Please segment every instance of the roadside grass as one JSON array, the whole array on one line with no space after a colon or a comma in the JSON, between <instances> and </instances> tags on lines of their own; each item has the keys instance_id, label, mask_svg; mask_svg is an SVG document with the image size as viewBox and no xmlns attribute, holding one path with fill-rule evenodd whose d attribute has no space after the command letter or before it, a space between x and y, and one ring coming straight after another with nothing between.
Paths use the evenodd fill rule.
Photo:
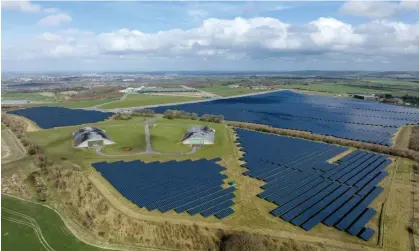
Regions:
<instances>
[{"instance_id":1,"label":"roadside grass","mask_svg":"<svg viewBox=\"0 0 419 251\"><path fill-rule=\"evenodd\" d=\"M242 95L247 94L261 92L266 91L264 90L254 90L246 88L240 88L242 87L236 88L231 88L223 86L213 86L209 87L201 87L197 89L204 91L205 91L218 95L227 97L228 96Z\"/></svg>"},{"instance_id":2,"label":"roadside grass","mask_svg":"<svg viewBox=\"0 0 419 251\"><path fill-rule=\"evenodd\" d=\"M192 97L176 96L149 95L143 94L129 94L124 100L112 102L113 103L105 104L98 108L104 109L125 108L130 107L143 106L161 104L171 103L182 102L197 100L201 100L201 98Z\"/></svg>"},{"instance_id":3,"label":"roadside grass","mask_svg":"<svg viewBox=\"0 0 419 251\"><path fill-rule=\"evenodd\" d=\"M57 213L46 207L29 202L23 201L6 196L1 196L2 215L2 247L5 250L44 250L33 229L27 226L19 225L17 223L8 221L3 218L14 219L39 228L47 243L55 250L87 251L94 250L104 250L87 244L78 240L75 236L73 236Z\"/></svg>"},{"instance_id":4,"label":"roadside grass","mask_svg":"<svg viewBox=\"0 0 419 251\"><path fill-rule=\"evenodd\" d=\"M388 176L394 175L394 179L391 185L391 189L390 194L388 194L386 209L383 216L384 222L384 239L383 237L384 250L410 250L408 226L410 214L413 206L411 201L412 195L412 187L411 183L412 173L412 166L409 160L398 158L397 171L394 164L391 169L387 170L392 173ZM378 218L379 211L378 212L374 218ZM374 206L378 203L374 202ZM386 193L390 192L388 189Z\"/></svg>"},{"instance_id":5,"label":"roadside grass","mask_svg":"<svg viewBox=\"0 0 419 251\"><path fill-rule=\"evenodd\" d=\"M18 140L13 134L10 130L3 130L1 134L1 146L2 144L1 150L2 148L1 155L1 161L4 162L12 161L20 158L25 155L25 152L23 148Z\"/></svg>"},{"instance_id":6,"label":"roadside grass","mask_svg":"<svg viewBox=\"0 0 419 251\"><path fill-rule=\"evenodd\" d=\"M3 129L7 129L7 126L3 123L1 123L1 127L2 131Z\"/></svg>"}]
</instances>

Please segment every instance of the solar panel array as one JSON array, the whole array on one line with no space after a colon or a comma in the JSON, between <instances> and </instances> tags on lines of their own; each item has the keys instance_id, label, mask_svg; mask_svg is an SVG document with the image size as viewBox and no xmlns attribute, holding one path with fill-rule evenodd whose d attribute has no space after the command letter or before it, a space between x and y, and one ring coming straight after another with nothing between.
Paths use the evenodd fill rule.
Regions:
<instances>
[{"instance_id":1,"label":"solar panel array","mask_svg":"<svg viewBox=\"0 0 419 251\"><path fill-rule=\"evenodd\" d=\"M262 133L240 129L236 129L238 140L245 154L242 160L246 162L243 166L249 170L242 174L267 182L261 188L265 190L257 196L279 206L270 213L308 231L321 222L328 226L333 226L350 234L368 241L374 234L374 230L364 225L375 215L376 211L368 206L384 189L376 185L387 176L387 172L383 171L392 161L382 155L359 150L353 152L340 159L338 163L330 164L326 161L347 150L345 147Z\"/></svg>"},{"instance_id":2,"label":"solar panel array","mask_svg":"<svg viewBox=\"0 0 419 251\"><path fill-rule=\"evenodd\" d=\"M271 93L235 98L215 100L214 101L152 108L157 112L162 113L168 109L183 110L200 114L222 114L226 120L248 122L260 124L266 124L275 127L307 131L318 134L329 135L347 139L362 141L385 145L391 145L392 135L397 131L397 127L408 124L419 124L419 109L408 108L368 101L363 101L352 99L301 94L289 91L281 91Z\"/></svg>"},{"instance_id":3,"label":"solar panel array","mask_svg":"<svg viewBox=\"0 0 419 251\"><path fill-rule=\"evenodd\" d=\"M70 126L96 122L105 120L114 114L113 113L107 112L92 111L76 109L71 109L59 107L33 107L31 108L21 109L17 110L9 111L9 113L25 117L33 121L40 127L44 129L54 128L55 127Z\"/></svg>"},{"instance_id":4,"label":"solar panel array","mask_svg":"<svg viewBox=\"0 0 419 251\"><path fill-rule=\"evenodd\" d=\"M140 207L144 207L151 211L156 209L163 213L174 209L177 213L187 212L191 215L200 214L204 217L214 215L219 219L224 218L234 213L234 210L230 207L234 205L233 200L235 196L234 192L236 188L232 186L227 188L222 187L227 176L220 173L226 169L216 164L221 159L208 160L203 159L195 161L177 161L144 163L138 160L130 162L121 161L110 163L104 162L100 162L92 164L94 168L98 171L126 198Z\"/></svg>"}]
</instances>

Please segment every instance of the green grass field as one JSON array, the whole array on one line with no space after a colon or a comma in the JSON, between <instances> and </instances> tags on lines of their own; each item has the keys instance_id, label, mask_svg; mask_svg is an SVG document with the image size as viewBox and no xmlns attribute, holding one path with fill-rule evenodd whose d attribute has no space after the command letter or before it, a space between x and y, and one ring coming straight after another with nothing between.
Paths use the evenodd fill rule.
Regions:
<instances>
[{"instance_id":1,"label":"green grass field","mask_svg":"<svg viewBox=\"0 0 419 251\"><path fill-rule=\"evenodd\" d=\"M30 250L46 250L42 245L40 240L36 234L34 228L38 229L38 233L44 237L45 241L41 242L46 243L55 250L83 251L104 250L87 244L77 239L68 229L57 213L46 207L29 202L23 201L6 196L1 196L2 216L2 242L1 246L3 250L23 251Z\"/></svg>"},{"instance_id":2,"label":"green grass field","mask_svg":"<svg viewBox=\"0 0 419 251\"><path fill-rule=\"evenodd\" d=\"M7 100L30 100L34 102L52 102L56 101L56 97L55 96L51 96L43 95L40 93L33 93L15 92L9 92L5 93L2 93L1 95L2 99Z\"/></svg>"},{"instance_id":3,"label":"green grass field","mask_svg":"<svg viewBox=\"0 0 419 251\"><path fill-rule=\"evenodd\" d=\"M118 101L100 106L99 108L104 109L124 108L129 107L142 106L160 104L172 103L189 101L196 100L200 100L201 98L190 97L174 96L153 95L139 94L130 94L124 100Z\"/></svg>"},{"instance_id":4,"label":"green grass field","mask_svg":"<svg viewBox=\"0 0 419 251\"><path fill-rule=\"evenodd\" d=\"M178 153L191 151L190 147L182 144L181 141L186 131L190 126L182 125L166 125L163 124L159 125L150 125L150 134L151 144L154 151L161 152L173 152Z\"/></svg>"},{"instance_id":5,"label":"green grass field","mask_svg":"<svg viewBox=\"0 0 419 251\"><path fill-rule=\"evenodd\" d=\"M144 126L139 124L130 124L118 126L110 125L104 125L100 127L102 129L106 131L111 140L115 142L116 144L105 146L102 151L109 154L128 153L126 154L132 153L141 152L145 150L145 137ZM128 147L132 149L126 152L121 148Z\"/></svg>"},{"instance_id":6,"label":"green grass field","mask_svg":"<svg viewBox=\"0 0 419 251\"><path fill-rule=\"evenodd\" d=\"M300 84L282 85L281 87L285 89L296 89L312 91L319 92L323 92L337 94L352 94L357 93L368 94L391 93L396 96L402 96L407 94L413 96L419 96L419 91L399 90L393 90L387 89L379 90L366 86L357 86L341 84L333 83L324 83L320 84L316 84L304 85Z\"/></svg>"},{"instance_id":7,"label":"green grass field","mask_svg":"<svg viewBox=\"0 0 419 251\"><path fill-rule=\"evenodd\" d=\"M74 148L73 143L72 133L78 129L87 126L95 126L105 130L112 141L117 144L105 146L102 151L108 154L127 154L145 151L145 141L144 128L140 123L144 123L144 118L136 118L131 120L108 120L96 123L76 126L64 127L42 130L34 132L28 132L27 135L33 142L38 144L52 160L59 161L63 159L67 159L82 166L88 167L91 163L106 160L113 161L117 159L131 160L138 159L148 161L178 159L178 160L187 159L212 158L230 155L232 150L227 142L229 138L229 129L223 124L208 123L200 121L188 120L175 120L161 119L156 122L158 124L155 129L150 125L151 141L152 146L155 151L168 152L183 152L191 148L177 143L181 140L186 129L194 125L208 125L216 130L216 137L214 145L206 146L191 155L180 156L162 155L136 155L125 157L107 157L97 155L94 150ZM123 151L122 147L132 147L131 151ZM173 126L164 124L180 124Z\"/></svg>"},{"instance_id":8,"label":"green grass field","mask_svg":"<svg viewBox=\"0 0 419 251\"><path fill-rule=\"evenodd\" d=\"M246 88L230 88L222 86L213 86L209 87L203 87L198 89L205 91L218 95L228 97L226 96L231 96L248 94L253 93L262 92L265 90L254 90Z\"/></svg>"},{"instance_id":9,"label":"green grass field","mask_svg":"<svg viewBox=\"0 0 419 251\"><path fill-rule=\"evenodd\" d=\"M56 106L70 108L85 108L103 104L119 100L119 98L109 98L107 99L92 100L80 101L76 101L53 104L49 105L50 106Z\"/></svg>"}]
</instances>

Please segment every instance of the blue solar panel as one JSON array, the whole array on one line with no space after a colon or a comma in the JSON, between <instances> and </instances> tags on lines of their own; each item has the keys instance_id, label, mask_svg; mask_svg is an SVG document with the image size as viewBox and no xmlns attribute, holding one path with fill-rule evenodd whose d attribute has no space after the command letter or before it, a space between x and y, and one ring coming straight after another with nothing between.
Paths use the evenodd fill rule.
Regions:
<instances>
[{"instance_id":1,"label":"blue solar panel","mask_svg":"<svg viewBox=\"0 0 419 251\"><path fill-rule=\"evenodd\" d=\"M324 216L325 215L322 219L322 214L320 214L316 215L318 213L328 205L334 200L344 193L348 188L347 186L343 185L336 190L322 199L317 203L313 206L305 211L300 215L296 218L292 220L293 224L298 226L302 225L302 229L309 230L317 224L321 222L328 214L323 214ZM305 222L304 226L302 224Z\"/></svg>"},{"instance_id":2,"label":"blue solar panel","mask_svg":"<svg viewBox=\"0 0 419 251\"><path fill-rule=\"evenodd\" d=\"M362 214L348 230L348 233L355 236L359 234L367 222L376 214L376 210L375 210L371 208L366 208Z\"/></svg>"},{"instance_id":3,"label":"blue solar panel","mask_svg":"<svg viewBox=\"0 0 419 251\"><path fill-rule=\"evenodd\" d=\"M305 131L309 131L318 134L329 135L337 137L386 145L390 145L392 136L396 132L398 127L408 124L419 124L419 110L373 102L362 101L344 98L328 97L302 94L289 91L279 91L270 93L251 96L215 100L206 102L158 107L152 109L159 113L164 113L167 109L193 112L199 115L208 114L218 114L223 115L225 119L232 121L239 121L269 125L275 127Z\"/></svg>"},{"instance_id":4,"label":"blue solar panel","mask_svg":"<svg viewBox=\"0 0 419 251\"><path fill-rule=\"evenodd\" d=\"M361 199L362 198L356 195L351 198L345 203L336 211L332 214L325 220L323 222L325 225L330 226L334 225L335 224L358 203Z\"/></svg>"},{"instance_id":5,"label":"blue solar panel","mask_svg":"<svg viewBox=\"0 0 419 251\"><path fill-rule=\"evenodd\" d=\"M162 212L166 212L173 209L180 212L194 208L195 211L191 210L189 214L194 214L206 210L235 197L233 193L234 187L223 189L221 185L224 184L225 175L219 173L223 169L212 161L202 159L195 161L176 161L144 163L140 161L125 162L121 161L111 163L99 162L91 165L98 171L123 195L129 200L141 207L145 207L150 210L157 209ZM182 211L177 209L179 208L186 208ZM223 195L222 199L218 198Z\"/></svg>"},{"instance_id":6,"label":"blue solar panel","mask_svg":"<svg viewBox=\"0 0 419 251\"><path fill-rule=\"evenodd\" d=\"M308 230L321 222L347 231L356 223L357 228L364 228L369 218L361 215L368 206L376 197L370 190L377 191L383 188L376 187L378 183L387 173L382 171L391 161L384 156L360 150L355 151L332 164L327 161L349 148L315 142L239 129L235 129L239 140L244 152L243 161L247 162L243 166L249 170L244 173L249 176L267 182L260 187L265 190L256 196L277 204L277 208L271 211L272 215ZM358 187L346 185L355 183L362 186ZM270 146L261 150L260 145Z\"/></svg>"},{"instance_id":7,"label":"blue solar panel","mask_svg":"<svg viewBox=\"0 0 419 251\"><path fill-rule=\"evenodd\" d=\"M364 240L366 241L370 240L373 236L375 232L374 230L368 227L369 228L364 228L364 230L360 233L359 237Z\"/></svg>"},{"instance_id":8,"label":"blue solar panel","mask_svg":"<svg viewBox=\"0 0 419 251\"><path fill-rule=\"evenodd\" d=\"M220 219L224 218L234 213L234 210L229 207L229 208L223 210L215 214L215 218L216 216L219 220Z\"/></svg>"},{"instance_id":9,"label":"blue solar panel","mask_svg":"<svg viewBox=\"0 0 419 251\"><path fill-rule=\"evenodd\" d=\"M224 202L213 207L209 208L206 210L200 213L202 216L207 217L223 210L234 205L234 202L231 200L227 200L229 201L224 201Z\"/></svg>"},{"instance_id":10,"label":"blue solar panel","mask_svg":"<svg viewBox=\"0 0 419 251\"><path fill-rule=\"evenodd\" d=\"M69 126L78 125L89 123L95 123L107 119L113 115L113 113L107 112L92 111L77 109L71 109L59 107L33 107L31 108L22 109L18 110L10 111L8 113L17 115L25 117L35 122L40 128L47 129L57 127Z\"/></svg>"}]
</instances>

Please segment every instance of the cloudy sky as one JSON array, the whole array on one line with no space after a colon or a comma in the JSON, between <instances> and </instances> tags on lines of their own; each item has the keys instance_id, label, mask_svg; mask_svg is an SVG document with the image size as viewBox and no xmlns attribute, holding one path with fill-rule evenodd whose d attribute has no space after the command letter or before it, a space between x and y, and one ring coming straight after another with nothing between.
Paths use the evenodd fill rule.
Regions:
<instances>
[{"instance_id":1,"label":"cloudy sky","mask_svg":"<svg viewBox=\"0 0 419 251\"><path fill-rule=\"evenodd\" d=\"M272 71L305 70L419 70L419 0L414 1L374 2L357 1L337 2L147 2L54 2L2 1L2 53L2 71L132 71L175 70Z\"/></svg>"}]
</instances>

